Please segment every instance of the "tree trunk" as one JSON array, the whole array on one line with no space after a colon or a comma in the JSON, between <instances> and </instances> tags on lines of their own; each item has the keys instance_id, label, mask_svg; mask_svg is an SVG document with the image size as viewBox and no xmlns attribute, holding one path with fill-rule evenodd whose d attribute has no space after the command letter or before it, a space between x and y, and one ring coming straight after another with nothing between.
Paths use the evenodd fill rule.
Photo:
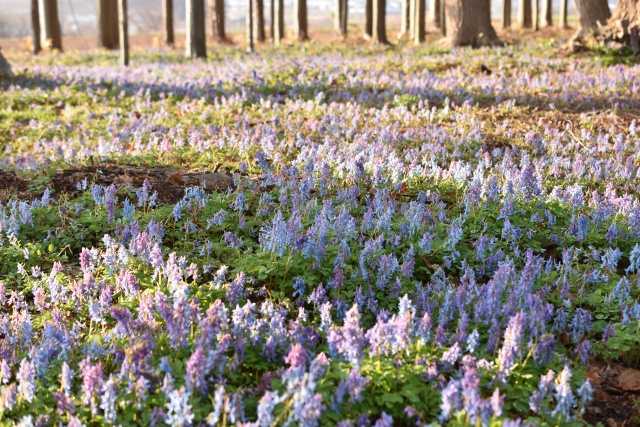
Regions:
<instances>
[{"instance_id":1,"label":"tree trunk","mask_svg":"<svg viewBox=\"0 0 640 427\"><path fill-rule=\"evenodd\" d=\"M39 0L41 36L42 37L41 41L44 48L51 50L57 49L57 50L62 51L62 42L60 24L58 16L58 11L57 0Z\"/></svg>"},{"instance_id":2,"label":"tree trunk","mask_svg":"<svg viewBox=\"0 0 640 427\"><path fill-rule=\"evenodd\" d=\"M297 37L299 41L305 41L309 40L308 25L307 0L295 0L296 8L296 16L297 24L296 22Z\"/></svg>"},{"instance_id":3,"label":"tree trunk","mask_svg":"<svg viewBox=\"0 0 640 427\"><path fill-rule=\"evenodd\" d=\"M568 14L568 0L560 0L560 6L559 25L560 29L564 29L568 28L568 18L567 20Z\"/></svg>"},{"instance_id":4,"label":"tree trunk","mask_svg":"<svg viewBox=\"0 0 640 427\"><path fill-rule=\"evenodd\" d=\"M364 39L371 39L373 35L373 2L376 0L365 0L364 28Z\"/></svg>"},{"instance_id":5,"label":"tree trunk","mask_svg":"<svg viewBox=\"0 0 640 427\"><path fill-rule=\"evenodd\" d=\"M224 0L208 0L208 14L210 22L213 38L219 42L226 42L227 40L226 34L225 21Z\"/></svg>"},{"instance_id":6,"label":"tree trunk","mask_svg":"<svg viewBox=\"0 0 640 427\"><path fill-rule=\"evenodd\" d=\"M206 57L206 43L205 8L204 0L186 0L186 56L192 58Z\"/></svg>"},{"instance_id":7,"label":"tree trunk","mask_svg":"<svg viewBox=\"0 0 640 427\"><path fill-rule=\"evenodd\" d=\"M31 0L31 16L33 36L33 53L36 54L40 53L42 49L41 42L41 33L40 26L39 9L38 0Z\"/></svg>"},{"instance_id":8,"label":"tree trunk","mask_svg":"<svg viewBox=\"0 0 640 427\"><path fill-rule=\"evenodd\" d=\"M446 7L446 1L448 0L440 0L440 27L442 35L446 37L447 35L447 28Z\"/></svg>"},{"instance_id":9,"label":"tree trunk","mask_svg":"<svg viewBox=\"0 0 640 427\"><path fill-rule=\"evenodd\" d=\"M553 26L553 1L551 0L543 0L544 2L544 26L549 27Z\"/></svg>"},{"instance_id":10,"label":"tree trunk","mask_svg":"<svg viewBox=\"0 0 640 427\"><path fill-rule=\"evenodd\" d=\"M440 12L441 8L440 4L441 0L432 0L428 2L429 4L429 20L436 28L440 28L441 24Z\"/></svg>"},{"instance_id":11,"label":"tree trunk","mask_svg":"<svg viewBox=\"0 0 640 427\"><path fill-rule=\"evenodd\" d=\"M579 27L578 29L571 39L572 43L580 43L584 41L584 38L592 32L598 30L599 25L604 26L611 15L607 0L574 0L575 5L579 16Z\"/></svg>"},{"instance_id":12,"label":"tree trunk","mask_svg":"<svg viewBox=\"0 0 640 427\"><path fill-rule=\"evenodd\" d=\"M411 11L413 0L402 0L401 20L400 27L400 31L397 37L399 39L403 38L407 34L413 34L413 31L411 29Z\"/></svg>"},{"instance_id":13,"label":"tree trunk","mask_svg":"<svg viewBox=\"0 0 640 427\"><path fill-rule=\"evenodd\" d=\"M284 0L273 0L272 4L274 8L273 15L274 20L272 24L273 37L273 41L276 46L279 46L284 35Z\"/></svg>"},{"instance_id":14,"label":"tree trunk","mask_svg":"<svg viewBox=\"0 0 640 427\"><path fill-rule=\"evenodd\" d=\"M640 27L640 0L618 0L616 7L606 27L601 29L601 33L605 36L605 39L612 39L630 46L634 54L638 53L640 49L639 31Z\"/></svg>"},{"instance_id":15,"label":"tree trunk","mask_svg":"<svg viewBox=\"0 0 640 427\"><path fill-rule=\"evenodd\" d=\"M388 45L389 43L386 36L386 0L373 0L373 16L372 43L377 44L381 44Z\"/></svg>"},{"instance_id":16,"label":"tree trunk","mask_svg":"<svg viewBox=\"0 0 640 427\"><path fill-rule=\"evenodd\" d=\"M539 31L539 1L537 0L532 0L532 26L534 30L535 31Z\"/></svg>"},{"instance_id":17,"label":"tree trunk","mask_svg":"<svg viewBox=\"0 0 640 427\"><path fill-rule=\"evenodd\" d=\"M338 36L345 38L347 34L345 23L347 4L347 0L335 0L334 28Z\"/></svg>"},{"instance_id":18,"label":"tree trunk","mask_svg":"<svg viewBox=\"0 0 640 427\"><path fill-rule=\"evenodd\" d=\"M348 33L348 0L342 0L341 7L342 5L341 12L341 20L340 24L341 28L341 32L343 35L343 37L346 37Z\"/></svg>"},{"instance_id":19,"label":"tree trunk","mask_svg":"<svg viewBox=\"0 0 640 427\"><path fill-rule=\"evenodd\" d=\"M255 0L254 8L254 12L255 16L254 21L255 28L254 29L256 37L256 41L261 42L266 42L266 36L264 20L264 0Z\"/></svg>"},{"instance_id":20,"label":"tree trunk","mask_svg":"<svg viewBox=\"0 0 640 427\"><path fill-rule=\"evenodd\" d=\"M175 43L173 11L173 0L162 0L162 7L163 29L163 42L166 46L173 47Z\"/></svg>"},{"instance_id":21,"label":"tree trunk","mask_svg":"<svg viewBox=\"0 0 640 427\"><path fill-rule=\"evenodd\" d=\"M507 29L511 27L511 17L512 13L511 8L511 1L513 0L503 0L503 8L502 27L503 29Z\"/></svg>"},{"instance_id":22,"label":"tree trunk","mask_svg":"<svg viewBox=\"0 0 640 427\"><path fill-rule=\"evenodd\" d=\"M120 64L123 66L129 66L129 46L128 27L127 4L127 0L118 0L118 8L119 28L120 50Z\"/></svg>"},{"instance_id":23,"label":"tree trunk","mask_svg":"<svg viewBox=\"0 0 640 427\"><path fill-rule=\"evenodd\" d=\"M98 0L98 46L104 48L112 50L117 49L119 45L118 7L118 0Z\"/></svg>"},{"instance_id":24,"label":"tree trunk","mask_svg":"<svg viewBox=\"0 0 640 427\"><path fill-rule=\"evenodd\" d=\"M246 26L247 50L248 54L254 52L254 25L253 20L254 22L254 17L253 8L254 4L253 0L247 0Z\"/></svg>"},{"instance_id":25,"label":"tree trunk","mask_svg":"<svg viewBox=\"0 0 640 427\"><path fill-rule=\"evenodd\" d=\"M414 0L416 5L415 8L415 17L414 32L413 36L414 44L418 45L424 42L426 33L425 22L425 0Z\"/></svg>"},{"instance_id":26,"label":"tree trunk","mask_svg":"<svg viewBox=\"0 0 640 427\"><path fill-rule=\"evenodd\" d=\"M518 13L519 19L518 21L521 28L531 28L532 26L531 0L520 0L519 9Z\"/></svg>"},{"instance_id":27,"label":"tree trunk","mask_svg":"<svg viewBox=\"0 0 640 427\"><path fill-rule=\"evenodd\" d=\"M11 67L7 60L6 60L2 54L1 49L0 50L0 81L1 81L6 78L6 79L13 78L14 76L13 71L12 73Z\"/></svg>"},{"instance_id":28,"label":"tree trunk","mask_svg":"<svg viewBox=\"0 0 640 427\"><path fill-rule=\"evenodd\" d=\"M409 21L409 33L411 38L414 38L415 34L416 21L417 1L418 0L410 0L409 9L410 20Z\"/></svg>"},{"instance_id":29,"label":"tree trunk","mask_svg":"<svg viewBox=\"0 0 640 427\"><path fill-rule=\"evenodd\" d=\"M445 17L446 28L448 35L448 41L451 46L469 46L490 45L497 42L497 36L491 24L489 7L486 1L482 0L444 0L446 6Z\"/></svg>"}]
</instances>

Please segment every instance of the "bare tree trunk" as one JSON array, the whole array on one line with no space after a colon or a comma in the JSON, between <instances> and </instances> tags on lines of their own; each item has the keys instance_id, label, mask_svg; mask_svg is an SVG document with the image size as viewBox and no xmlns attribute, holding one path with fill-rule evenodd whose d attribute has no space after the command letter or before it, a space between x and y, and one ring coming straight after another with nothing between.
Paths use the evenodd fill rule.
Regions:
<instances>
[{"instance_id":1,"label":"bare tree trunk","mask_svg":"<svg viewBox=\"0 0 640 427\"><path fill-rule=\"evenodd\" d=\"M127 4L127 0L118 0L118 8L119 28L120 50L120 64L123 66L129 66L129 46L128 27Z\"/></svg>"},{"instance_id":2,"label":"bare tree trunk","mask_svg":"<svg viewBox=\"0 0 640 427\"><path fill-rule=\"evenodd\" d=\"M578 29L571 39L572 43L581 43L587 35L598 29L599 25L604 27L611 15L607 0L574 0L575 5L579 16L579 27Z\"/></svg>"},{"instance_id":3,"label":"bare tree trunk","mask_svg":"<svg viewBox=\"0 0 640 427\"><path fill-rule=\"evenodd\" d=\"M446 7L447 7L446 2L448 0L440 0L440 27L442 35L446 37L447 35L447 26Z\"/></svg>"},{"instance_id":4,"label":"bare tree trunk","mask_svg":"<svg viewBox=\"0 0 640 427\"><path fill-rule=\"evenodd\" d=\"M60 24L58 14L57 0L39 0L41 34L43 47L44 47L50 50L56 49L62 52L62 42Z\"/></svg>"},{"instance_id":5,"label":"bare tree trunk","mask_svg":"<svg viewBox=\"0 0 640 427\"><path fill-rule=\"evenodd\" d=\"M208 0L208 14L213 37L215 39L219 42L226 42L227 40L226 34L225 21L224 0Z\"/></svg>"},{"instance_id":6,"label":"bare tree trunk","mask_svg":"<svg viewBox=\"0 0 640 427\"><path fill-rule=\"evenodd\" d=\"M254 12L255 16L254 21L255 28L254 29L256 37L256 41L261 42L266 42L266 37L264 21L264 0L255 0L254 8Z\"/></svg>"},{"instance_id":7,"label":"bare tree trunk","mask_svg":"<svg viewBox=\"0 0 640 427\"><path fill-rule=\"evenodd\" d=\"M441 24L440 11L441 13L441 0L431 0L429 3L429 17L430 21L436 28L440 28Z\"/></svg>"},{"instance_id":8,"label":"bare tree trunk","mask_svg":"<svg viewBox=\"0 0 640 427\"><path fill-rule=\"evenodd\" d=\"M414 44L418 45L424 42L426 33L425 22L425 17L426 13L425 6L425 0L415 0L415 19L414 32L413 36Z\"/></svg>"},{"instance_id":9,"label":"bare tree trunk","mask_svg":"<svg viewBox=\"0 0 640 427\"><path fill-rule=\"evenodd\" d=\"M119 6L118 0L98 0L98 46L108 49L117 49L119 45L118 5Z\"/></svg>"},{"instance_id":10,"label":"bare tree trunk","mask_svg":"<svg viewBox=\"0 0 640 427\"><path fill-rule=\"evenodd\" d=\"M247 0L246 28L247 48L247 52L250 53L254 52L254 34L253 27L254 29L253 19L254 21L253 4L254 6L253 0Z\"/></svg>"},{"instance_id":11,"label":"bare tree trunk","mask_svg":"<svg viewBox=\"0 0 640 427\"><path fill-rule=\"evenodd\" d=\"M445 0L446 10L446 29L449 34L448 39L450 46L463 46L468 45L472 46L487 45L493 44L497 42L497 36L491 24L489 7L486 1L470 0Z\"/></svg>"},{"instance_id":12,"label":"bare tree trunk","mask_svg":"<svg viewBox=\"0 0 640 427\"><path fill-rule=\"evenodd\" d=\"M345 15L346 4L347 0L335 0L334 28L337 35L343 38L347 35L346 29L344 24L346 16Z\"/></svg>"},{"instance_id":13,"label":"bare tree trunk","mask_svg":"<svg viewBox=\"0 0 640 427\"><path fill-rule=\"evenodd\" d=\"M640 51L640 38L639 34L640 24L640 0L619 0L610 19L606 27L601 30L606 39L612 39L630 46L633 53L636 54Z\"/></svg>"},{"instance_id":14,"label":"bare tree trunk","mask_svg":"<svg viewBox=\"0 0 640 427\"><path fill-rule=\"evenodd\" d=\"M544 26L549 27L553 26L553 1L551 0L543 0L544 2Z\"/></svg>"},{"instance_id":15,"label":"bare tree trunk","mask_svg":"<svg viewBox=\"0 0 640 427\"><path fill-rule=\"evenodd\" d=\"M40 24L39 9L38 0L31 0L31 16L33 35L33 53L36 54L40 53L42 49L41 42L41 35Z\"/></svg>"},{"instance_id":16,"label":"bare tree trunk","mask_svg":"<svg viewBox=\"0 0 640 427\"><path fill-rule=\"evenodd\" d=\"M560 0L560 6L559 25L560 29L564 29L568 28L568 18L567 20L568 14L568 0Z\"/></svg>"},{"instance_id":17,"label":"bare tree trunk","mask_svg":"<svg viewBox=\"0 0 640 427\"><path fill-rule=\"evenodd\" d=\"M205 9L204 0L186 0L186 56L191 58L206 57L206 40L205 17Z\"/></svg>"},{"instance_id":18,"label":"bare tree trunk","mask_svg":"<svg viewBox=\"0 0 640 427\"><path fill-rule=\"evenodd\" d=\"M174 26L174 15L173 0L162 0L162 6L163 28L163 42L166 46L173 47L175 43Z\"/></svg>"},{"instance_id":19,"label":"bare tree trunk","mask_svg":"<svg viewBox=\"0 0 640 427\"><path fill-rule=\"evenodd\" d=\"M512 0L503 0L503 8L502 27L503 29L507 29L511 27L511 17L512 13L511 8L511 4Z\"/></svg>"},{"instance_id":20,"label":"bare tree trunk","mask_svg":"<svg viewBox=\"0 0 640 427\"><path fill-rule=\"evenodd\" d=\"M279 46L284 35L284 27L283 23L284 13L283 0L273 0L273 8L274 6L273 16L274 20L272 24L273 32L273 41L276 46Z\"/></svg>"},{"instance_id":21,"label":"bare tree trunk","mask_svg":"<svg viewBox=\"0 0 640 427\"><path fill-rule=\"evenodd\" d=\"M0 82L4 79L9 79L14 77L14 75L11 69L11 67L7 60L6 60L2 54L1 49L0 50Z\"/></svg>"},{"instance_id":22,"label":"bare tree trunk","mask_svg":"<svg viewBox=\"0 0 640 427\"><path fill-rule=\"evenodd\" d=\"M409 9L410 20L409 21L409 32L411 38L414 38L415 34L416 21L417 1L418 0L410 0Z\"/></svg>"},{"instance_id":23,"label":"bare tree trunk","mask_svg":"<svg viewBox=\"0 0 640 427\"><path fill-rule=\"evenodd\" d=\"M537 0L532 0L532 24L534 31L539 31L539 1Z\"/></svg>"},{"instance_id":24,"label":"bare tree trunk","mask_svg":"<svg viewBox=\"0 0 640 427\"><path fill-rule=\"evenodd\" d=\"M365 0L364 28L364 39L371 39L373 35L373 2L377 0Z\"/></svg>"},{"instance_id":25,"label":"bare tree trunk","mask_svg":"<svg viewBox=\"0 0 640 427\"><path fill-rule=\"evenodd\" d=\"M386 34L386 0L373 0L373 17L372 42L375 44L389 44Z\"/></svg>"},{"instance_id":26,"label":"bare tree trunk","mask_svg":"<svg viewBox=\"0 0 640 427\"><path fill-rule=\"evenodd\" d=\"M532 26L531 0L520 0L518 15L518 22L521 28L531 28Z\"/></svg>"},{"instance_id":27,"label":"bare tree trunk","mask_svg":"<svg viewBox=\"0 0 640 427\"><path fill-rule=\"evenodd\" d=\"M348 33L348 1L350 0L342 0L341 7L342 5L341 14L341 23L340 21L341 29L341 33L342 33L344 37L346 37Z\"/></svg>"},{"instance_id":28,"label":"bare tree trunk","mask_svg":"<svg viewBox=\"0 0 640 427\"><path fill-rule=\"evenodd\" d=\"M305 41L309 40L308 25L307 0L295 0L296 10L296 23L297 37L299 41Z\"/></svg>"},{"instance_id":29,"label":"bare tree trunk","mask_svg":"<svg viewBox=\"0 0 640 427\"><path fill-rule=\"evenodd\" d=\"M401 21L400 27L400 31L397 37L399 39L403 38L407 34L413 34L413 31L411 29L411 12L413 0L402 0Z\"/></svg>"}]
</instances>

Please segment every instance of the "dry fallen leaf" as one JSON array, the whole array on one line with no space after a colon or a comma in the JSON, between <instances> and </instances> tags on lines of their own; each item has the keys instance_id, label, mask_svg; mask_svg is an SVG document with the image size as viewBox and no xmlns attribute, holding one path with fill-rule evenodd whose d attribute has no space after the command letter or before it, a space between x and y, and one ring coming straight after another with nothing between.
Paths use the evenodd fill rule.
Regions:
<instances>
[{"instance_id":1,"label":"dry fallen leaf","mask_svg":"<svg viewBox=\"0 0 640 427\"><path fill-rule=\"evenodd\" d=\"M640 370L633 369L627 368L628 369L623 369L618 377L618 388L624 391L635 392L640 391Z\"/></svg>"}]
</instances>

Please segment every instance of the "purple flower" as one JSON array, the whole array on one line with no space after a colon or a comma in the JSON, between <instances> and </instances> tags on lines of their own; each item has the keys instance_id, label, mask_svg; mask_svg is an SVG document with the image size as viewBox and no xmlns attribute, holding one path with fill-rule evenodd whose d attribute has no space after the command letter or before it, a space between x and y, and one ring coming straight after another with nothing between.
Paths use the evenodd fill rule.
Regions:
<instances>
[{"instance_id":1,"label":"purple flower","mask_svg":"<svg viewBox=\"0 0 640 427\"><path fill-rule=\"evenodd\" d=\"M551 415L553 417L560 415L564 420L572 420L571 411L576 405L576 399L571 389L570 382L569 382L572 375L569 367L565 365L563 371L558 376L555 381L555 392L554 396L556 401L556 407L552 410Z\"/></svg>"},{"instance_id":2,"label":"purple flower","mask_svg":"<svg viewBox=\"0 0 640 427\"><path fill-rule=\"evenodd\" d=\"M18 392L21 398L28 402L32 402L35 396L36 389L35 376L35 370L32 363L27 360L23 358L21 361L19 370L16 376L19 383L18 388Z\"/></svg>"},{"instance_id":3,"label":"purple flower","mask_svg":"<svg viewBox=\"0 0 640 427\"><path fill-rule=\"evenodd\" d=\"M392 427L394 426L394 422L392 417L385 412L383 411L380 418L378 419L374 425L374 427Z\"/></svg>"},{"instance_id":4,"label":"purple flower","mask_svg":"<svg viewBox=\"0 0 640 427\"><path fill-rule=\"evenodd\" d=\"M524 312L519 312L509 320L509 321L504 340L503 346L500 350L498 356L499 368L498 377L502 382L506 382L506 378L510 373L515 361L516 357L518 357L521 349L521 342L523 338L524 320Z\"/></svg>"}]
</instances>

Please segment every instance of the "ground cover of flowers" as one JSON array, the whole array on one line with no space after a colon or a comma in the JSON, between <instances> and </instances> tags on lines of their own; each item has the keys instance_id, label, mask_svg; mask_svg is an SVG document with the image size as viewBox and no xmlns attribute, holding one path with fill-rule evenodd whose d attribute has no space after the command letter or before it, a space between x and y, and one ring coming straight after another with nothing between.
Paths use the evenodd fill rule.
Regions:
<instances>
[{"instance_id":1,"label":"ground cover of flowers","mask_svg":"<svg viewBox=\"0 0 640 427\"><path fill-rule=\"evenodd\" d=\"M581 425L587 422L594 389L586 370L593 359L637 369L640 362L639 320L640 226L640 139L633 116L640 110L640 65L606 65L596 56L555 57L547 47L524 46L472 51L326 49L310 46L246 56L224 50L208 62L183 62L177 54L149 53L134 57L135 67L117 68L110 54L76 54L12 59L20 76L0 92L0 132L3 174L14 179L0 194L0 418L5 425L299 425L382 426L405 425ZM164 185L157 180L103 182L104 170L115 164L174 168L170 179L182 185L175 201L160 200ZM184 184L180 172L229 172L234 184L227 191ZM61 171L88 169L64 192L54 184ZM494 72L480 73L482 63Z\"/></svg>"}]
</instances>

